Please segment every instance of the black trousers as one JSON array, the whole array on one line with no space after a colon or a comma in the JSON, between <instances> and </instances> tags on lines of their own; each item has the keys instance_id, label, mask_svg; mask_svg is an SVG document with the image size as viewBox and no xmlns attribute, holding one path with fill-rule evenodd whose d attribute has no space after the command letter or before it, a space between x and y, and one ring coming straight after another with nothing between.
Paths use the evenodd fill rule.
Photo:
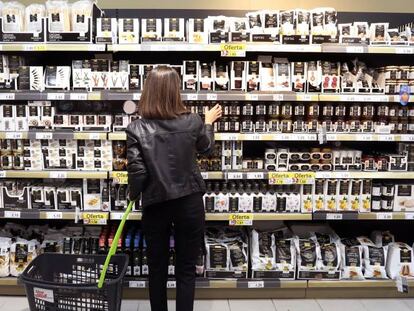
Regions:
<instances>
[{"instance_id":1,"label":"black trousers","mask_svg":"<svg viewBox=\"0 0 414 311\"><path fill-rule=\"evenodd\" d=\"M149 286L151 309L153 311L167 311L167 290L166 285L168 276L169 239L172 227L174 227L176 258L176 265L175 269L176 279L176 311L193 311L195 284L195 269L196 263L204 233L205 216L203 200L201 193L196 193L178 199L167 201L161 203L148 206L144 208L142 222L144 235L147 243L147 250L149 269Z\"/></svg>"}]
</instances>

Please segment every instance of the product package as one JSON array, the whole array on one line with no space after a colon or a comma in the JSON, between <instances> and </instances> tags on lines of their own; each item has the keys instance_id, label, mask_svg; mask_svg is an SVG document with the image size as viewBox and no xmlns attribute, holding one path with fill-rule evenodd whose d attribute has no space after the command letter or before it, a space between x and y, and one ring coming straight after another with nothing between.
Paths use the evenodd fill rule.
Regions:
<instances>
[{"instance_id":1,"label":"product package","mask_svg":"<svg viewBox=\"0 0 414 311\"><path fill-rule=\"evenodd\" d=\"M372 23L370 26L370 43L374 45L377 44L385 44L386 42L388 33L387 33L389 25L388 23Z\"/></svg>"},{"instance_id":2,"label":"product package","mask_svg":"<svg viewBox=\"0 0 414 311\"><path fill-rule=\"evenodd\" d=\"M295 13L296 13L296 35L303 36L308 36L310 33L310 12L306 10L302 9L297 9Z\"/></svg>"},{"instance_id":3,"label":"product package","mask_svg":"<svg viewBox=\"0 0 414 311\"><path fill-rule=\"evenodd\" d=\"M119 43L122 44L138 44L139 42L139 20L136 18L121 18L119 19L118 20L118 31Z\"/></svg>"},{"instance_id":4,"label":"product package","mask_svg":"<svg viewBox=\"0 0 414 311\"><path fill-rule=\"evenodd\" d=\"M26 31L36 33L42 32L43 28L44 19L46 12L45 6L40 4L31 4L25 8L25 27Z\"/></svg>"},{"instance_id":5,"label":"product package","mask_svg":"<svg viewBox=\"0 0 414 311\"><path fill-rule=\"evenodd\" d=\"M256 91L260 89L260 81L261 77L260 72L260 66L261 68L260 62L251 61L247 61L247 73L246 82L247 86L246 87L247 91Z\"/></svg>"},{"instance_id":6,"label":"product package","mask_svg":"<svg viewBox=\"0 0 414 311\"><path fill-rule=\"evenodd\" d=\"M8 277L10 274L10 257L11 239L9 238L4 237L0 237L0 277Z\"/></svg>"},{"instance_id":7,"label":"product package","mask_svg":"<svg viewBox=\"0 0 414 311\"><path fill-rule=\"evenodd\" d=\"M294 10L285 10L279 12L280 32L281 36L288 36L295 35L296 16Z\"/></svg>"},{"instance_id":8,"label":"product package","mask_svg":"<svg viewBox=\"0 0 414 311\"><path fill-rule=\"evenodd\" d=\"M12 244L10 248L10 275L16 277L20 276L32 260L37 256L37 252L38 242L34 240L29 241L22 239L17 239L17 241Z\"/></svg>"},{"instance_id":9,"label":"product package","mask_svg":"<svg viewBox=\"0 0 414 311\"><path fill-rule=\"evenodd\" d=\"M93 210L110 211L110 193L108 184L105 180L93 179L83 179L83 190L84 210Z\"/></svg>"},{"instance_id":10,"label":"product package","mask_svg":"<svg viewBox=\"0 0 414 311\"><path fill-rule=\"evenodd\" d=\"M247 42L251 41L250 35L249 22L248 18L238 18L234 17L229 19L230 27L230 41L235 42Z\"/></svg>"},{"instance_id":11,"label":"product package","mask_svg":"<svg viewBox=\"0 0 414 311\"><path fill-rule=\"evenodd\" d=\"M70 11L71 9L71 30L75 32L84 33L90 31L90 26L92 15L93 6L93 2L89 0L81 0L71 4Z\"/></svg>"},{"instance_id":12,"label":"product package","mask_svg":"<svg viewBox=\"0 0 414 311\"><path fill-rule=\"evenodd\" d=\"M45 73L45 88L58 89L64 89L69 90L70 88L70 82L71 68L68 66L46 66Z\"/></svg>"},{"instance_id":13,"label":"product package","mask_svg":"<svg viewBox=\"0 0 414 311\"><path fill-rule=\"evenodd\" d=\"M189 44L190 43L207 44L209 36L208 35L207 27L205 19L196 19L190 18L192 19L188 19L187 25L188 37Z\"/></svg>"},{"instance_id":14,"label":"product package","mask_svg":"<svg viewBox=\"0 0 414 311\"><path fill-rule=\"evenodd\" d=\"M49 21L48 23L50 32L71 32L70 19L70 8L68 2L64 0L46 0L46 6L47 14Z\"/></svg>"},{"instance_id":15,"label":"product package","mask_svg":"<svg viewBox=\"0 0 414 311\"><path fill-rule=\"evenodd\" d=\"M394 211L399 212L410 212L414 211L414 185L410 184L397 184L395 189L394 206Z\"/></svg>"},{"instance_id":16,"label":"product package","mask_svg":"<svg viewBox=\"0 0 414 311\"><path fill-rule=\"evenodd\" d=\"M25 22L25 6L20 3L16 1L12 1L10 2L6 2L3 7L2 10L3 27L3 31L8 32L22 32L26 29L24 28Z\"/></svg>"},{"instance_id":17,"label":"product package","mask_svg":"<svg viewBox=\"0 0 414 311\"><path fill-rule=\"evenodd\" d=\"M371 238L373 242L374 242L376 246L381 246L385 247L389 245L390 244L395 242L395 238L393 234L389 231L373 231L371 235Z\"/></svg>"},{"instance_id":18,"label":"product package","mask_svg":"<svg viewBox=\"0 0 414 311\"><path fill-rule=\"evenodd\" d=\"M321 62L319 61L311 61L307 63L307 73L306 86L307 92L311 93L312 92L317 92L317 93L321 92L322 88L322 71Z\"/></svg>"},{"instance_id":19,"label":"product package","mask_svg":"<svg viewBox=\"0 0 414 311\"><path fill-rule=\"evenodd\" d=\"M226 63L223 63L215 62L214 69L215 67L214 74L214 90L217 91L225 91L229 89L230 80L229 78L228 67Z\"/></svg>"},{"instance_id":20,"label":"product package","mask_svg":"<svg viewBox=\"0 0 414 311\"><path fill-rule=\"evenodd\" d=\"M343 238L340 245L341 249L342 259L342 279L360 280L364 280L363 269L363 253L362 248L358 240L354 238Z\"/></svg>"},{"instance_id":21,"label":"product package","mask_svg":"<svg viewBox=\"0 0 414 311\"><path fill-rule=\"evenodd\" d=\"M114 44L118 42L118 22L116 18L97 18L96 23L96 42L99 43L110 43Z\"/></svg>"},{"instance_id":22,"label":"product package","mask_svg":"<svg viewBox=\"0 0 414 311\"><path fill-rule=\"evenodd\" d=\"M209 43L224 43L229 41L229 21L227 17L225 16L209 16L206 20L207 27L209 35Z\"/></svg>"},{"instance_id":23,"label":"product package","mask_svg":"<svg viewBox=\"0 0 414 311\"><path fill-rule=\"evenodd\" d=\"M321 261L320 255L320 251L318 243L313 240L309 239L297 239L295 241L296 251L298 256L297 259L298 279L306 278L306 273L313 271L317 271Z\"/></svg>"},{"instance_id":24,"label":"product package","mask_svg":"<svg viewBox=\"0 0 414 311\"><path fill-rule=\"evenodd\" d=\"M183 78L183 90L189 90L196 91L200 88L198 88L199 78L199 67L200 69L199 61L184 61Z\"/></svg>"},{"instance_id":25,"label":"product package","mask_svg":"<svg viewBox=\"0 0 414 311\"><path fill-rule=\"evenodd\" d=\"M246 62L242 61L232 61L231 64L230 90L241 91L245 91L246 89L246 69L247 65Z\"/></svg>"},{"instance_id":26,"label":"product package","mask_svg":"<svg viewBox=\"0 0 414 311\"><path fill-rule=\"evenodd\" d=\"M162 35L162 20L157 18L158 19L142 19L141 22L141 40L142 42L153 41L161 41Z\"/></svg>"},{"instance_id":27,"label":"product package","mask_svg":"<svg viewBox=\"0 0 414 311\"><path fill-rule=\"evenodd\" d=\"M292 90L291 77L291 67L287 61L281 61L278 60L275 65L276 75L276 91L281 92L286 91L290 91Z\"/></svg>"},{"instance_id":28,"label":"product package","mask_svg":"<svg viewBox=\"0 0 414 311\"><path fill-rule=\"evenodd\" d=\"M387 272L388 276L392 279L396 279L398 277L414 277L414 255L412 247L411 247L404 243L395 242L388 245L388 257L386 267Z\"/></svg>"},{"instance_id":29,"label":"product package","mask_svg":"<svg viewBox=\"0 0 414 311\"><path fill-rule=\"evenodd\" d=\"M164 32L163 41L184 41L185 39L185 23L184 18L164 18Z\"/></svg>"},{"instance_id":30,"label":"product package","mask_svg":"<svg viewBox=\"0 0 414 311\"><path fill-rule=\"evenodd\" d=\"M387 257L387 248L380 246L376 246L371 240L366 237L359 237L358 240L361 243L363 251L364 269L364 277L368 279L387 279L386 265Z\"/></svg>"},{"instance_id":31,"label":"product package","mask_svg":"<svg viewBox=\"0 0 414 311\"><path fill-rule=\"evenodd\" d=\"M215 64L213 63L200 63L199 66L199 90L203 90L210 91L214 90L214 84L215 68Z\"/></svg>"},{"instance_id":32,"label":"product package","mask_svg":"<svg viewBox=\"0 0 414 311\"><path fill-rule=\"evenodd\" d=\"M306 86L307 76L306 78L307 70L307 63L301 62L293 62L292 64L291 62L292 70L291 68L292 78L292 82L291 80L292 86L292 90L295 92L305 92L306 90Z\"/></svg>"},{"instance_id":33,"label":"product package","mask_svg":"<svg viewBox=\"0 0 414 311\"><path fill-rule=\"evenodd\" d=\"M265 35L265 41L276 42L280 41L280 37L279 36L280 32L279 15L279 11L270 11L264 10L266 11L262 11L262 17L264 21L263 27L263 31ZM253 33L252 37L252 41L255 41L255 37Z\"/></svg>"},{"instance_id":34,"label":"product package","mask_svg":"<svg viewBox=\"0 0 414 311\"><path fill-rule=\"evenodd\" d=\"M275 91L276 89L275 69L273 63L270 63L260 62L260 90L263 91Z\"/></svg>"}]
</instances>

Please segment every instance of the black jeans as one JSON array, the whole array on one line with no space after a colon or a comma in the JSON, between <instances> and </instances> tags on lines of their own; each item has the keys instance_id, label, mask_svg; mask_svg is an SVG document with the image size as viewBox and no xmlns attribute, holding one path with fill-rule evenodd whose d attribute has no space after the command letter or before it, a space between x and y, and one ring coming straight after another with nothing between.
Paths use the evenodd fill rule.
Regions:
<instances>
[{"instance_id":1,"label":"black jeans","mask_svg":"<svg viewBox=\"0 0 414 311\"><path fill-rule=\"evenodd\" d=\"M197 259L204 233L205 214L203 201L201 193L195 193L188 196L148 206L144 208L142 222L144 235L147 243L147 249L149 269L149 286L151 309L153 311L167 311L167 291L166 286L168 275L169 239L172 227L174 228L176 257L176 266L175 270L177 290L176 291L176 311L193 311L195 284L195 268Z\"/></svg>"}]
</instances>

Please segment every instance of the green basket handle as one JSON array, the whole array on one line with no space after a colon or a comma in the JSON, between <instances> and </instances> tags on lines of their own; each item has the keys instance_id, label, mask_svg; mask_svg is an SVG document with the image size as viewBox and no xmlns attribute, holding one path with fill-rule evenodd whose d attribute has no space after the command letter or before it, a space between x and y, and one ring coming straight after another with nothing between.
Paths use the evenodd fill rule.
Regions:
<instances>
[{"instance_id":1,"label":"green basket handle","mask_svg":"<svg viewBox=\"0 0 414 311\"><path fill-rule=\"evenodd\" d=\"M101 272L98 284L98 288L102 288L105 280L107 270L109 266L111 258L116 252L119 240L124 227L126 221L132 209L134 202L135 201L131 201L128 206L124 214L117 230L108 254L105 261L103 268Z\"/></svg>"}]
</instances>

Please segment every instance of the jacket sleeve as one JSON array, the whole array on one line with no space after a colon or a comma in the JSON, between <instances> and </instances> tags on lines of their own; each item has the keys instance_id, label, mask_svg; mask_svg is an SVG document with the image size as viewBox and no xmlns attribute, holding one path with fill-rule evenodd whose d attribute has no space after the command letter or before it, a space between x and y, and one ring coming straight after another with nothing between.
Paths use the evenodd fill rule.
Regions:
<instances>
[{"instance_id":1,"label":"jacket sleeve","mask_svg":"<svg viewBox=\"0 0 414 311\"><path fill-rule=\"evenodd\" d=\"M136 201L140 194L144 189L148 176L147 170L142 155L141 147L137 137L130 125L126 130L127 136L127 157L128 163L127 168L128 174L129 196L130 200Z\"/></svg>"},{"instance_id":2,"label":"jacket sleeve","mask_svg":"<svg viewBox=\"0 0 414 311\"><path fill-rule=\"evenodd\" d=\"M198 124L197 128L198 130L198 134L196 144L196 148L198 153L203 154L208 154L213 150L215 142L214 139L214 131L213 126L209 124L205 124L199 115L196 116L196 117Z\"/></svg>"}]
</instances>

